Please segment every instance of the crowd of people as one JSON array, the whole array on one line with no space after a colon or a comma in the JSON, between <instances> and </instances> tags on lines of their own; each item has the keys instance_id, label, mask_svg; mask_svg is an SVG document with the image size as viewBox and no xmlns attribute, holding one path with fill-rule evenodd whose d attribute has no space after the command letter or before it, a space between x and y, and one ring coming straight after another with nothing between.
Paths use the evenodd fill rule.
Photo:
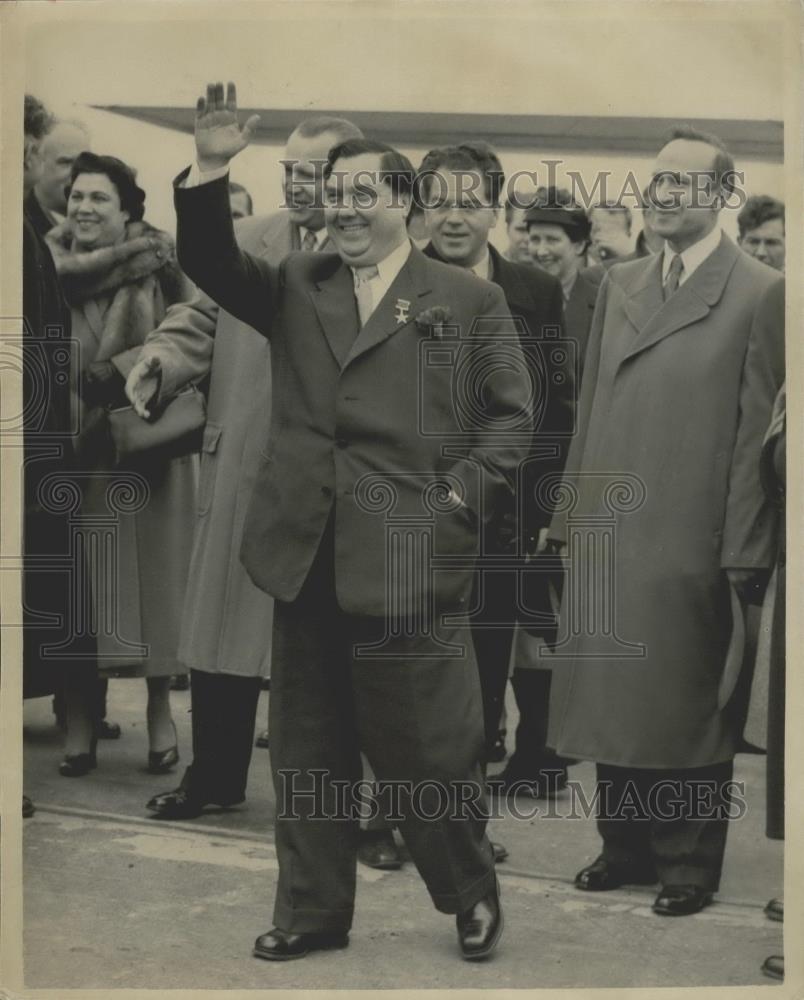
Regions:
<instances>
[{"instance_id":1,"label":"crowd of people","mask_svg":"<svg viewBox=\"0 0 804 1000\"><path fill-rule=\"evenodd\" d=\"M55 120L34 96L25 99L24 301L25 335L24 697L51 696L66 739L60 774L80 778L97 767L97 740L120 738L120 727L106 718L108 675L146 677L149 771L168 774L180 761L169 690L189 674L193 742L180 784L147 801L151 817L184 821L245 800L253 745L268 748L277 801L275 926L254 943L255 956L278 961L349 944L357 862L388 870L402 867L398 830L439 911L455 915L462 957L487 958L501 937L503 918L495 867L509 852L484 832L489 796L551 799L566 790L574 761L596 763L601 855L574 878L582 892L658 883L654 913L682 917L707 907L718 889L731 807L734 755L749 748L747 721L767 717L768 836L782 838L784 658L784 204L763 194L743 198L736 243L721 230L718 214L734 189L734 160L718 137L683 125L661 147L639 206L608 202L582 206L568 188L541 187L525 202L508 194L499 157L482 139L429 150L419 167L343 118L315 115L297 124L282 156L285 205L269 215L255 215L250 192L229 179L229 162L249 143L256 121L239 123L234 88L211 85L197 107L195 161L176 181L177 238L148 225L135 168L92 147L81 122ZM369 821L334 814L339 783L357 785L367 767L377 779ZM325 774L315 802L295 802L291 773ZM758 629L760 612L773 633L765 665L740 635ZM768 670L770 696L751 704L751 674ZM510 747L504 699L510 681L518 713ZM256 724L259 694L270 684L268 729ZM454 378L458 370L474 373L468 407ZM390 545L395 516L417 538ZM408 786L392 810L383 794L394 783ZM499 220L508 235L504 253L489 240ZM779 977L784 963L775 955L764 970ZM409 554L422 541L430 563ZM451 808L438 812L436 785ZM703 811L700 788L714 789Z\"/></svg>"}]
</instances>

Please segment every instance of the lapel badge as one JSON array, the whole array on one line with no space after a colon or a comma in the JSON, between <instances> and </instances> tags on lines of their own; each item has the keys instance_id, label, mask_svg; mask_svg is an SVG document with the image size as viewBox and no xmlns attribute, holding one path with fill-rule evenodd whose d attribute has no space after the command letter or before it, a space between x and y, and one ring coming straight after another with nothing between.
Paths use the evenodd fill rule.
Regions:
<instances>
[{"instance_id":1,"label":"lapel badge","mask_svg":"<svg viewBox=\"0 0 804 1000\"><path fill-rule=\"evenodd\" d=\"M407 323L409 319L409 313L411 302L408 300L399 298L394 305L396 310L395 317L398 326Z\"/></svg>"}]
</instances>

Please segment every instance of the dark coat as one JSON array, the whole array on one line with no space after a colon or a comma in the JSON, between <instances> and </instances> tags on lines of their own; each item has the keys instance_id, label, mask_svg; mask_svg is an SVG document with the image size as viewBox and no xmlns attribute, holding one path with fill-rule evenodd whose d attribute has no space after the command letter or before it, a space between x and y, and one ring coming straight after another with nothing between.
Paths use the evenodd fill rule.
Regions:
<instances>
[{"instance_id":1,"label":"dark coat","mask_svg":"<svg viewBox=\"0 0 804 1000\"><path fill-rule=\"evenodd\" d=\"M193 188L178 187L186 175L177 178L178 254L184 269L217 303L271 339L273 399L270 431L265 442L244 532L242 558L254 582L279 600L293 601L305 580L330 515L334 515L336 592L339 605L347 614L387 615L386 516L431 519L436 553L461 559L453 572L415 574L395 596L406 605L464 608L470 594L479 525L512 500L512 477L525 448L488 429L487 416L515 422L524 441L533 431L527 416L527 386L520 376L492 371L493 339L510 321L501 291L494 285L427 258L415 249L362 330L359 326L352 274L337 254L293 253L278 267L238 249L233 233L225 178ZM435 481L448 482L463 495L467 508L428 513L422 490ZM480 420L467 409L466 387L456 374L464 360L473 374L493 373L483 379L485 412ZM452 319L442 338L422 329L416 317L438 305L448 311ZM488 337L468 337L478 319L489 318ZM521 350L512 329L507 352L522 367Z\"/></svg>"},{"instance_id":2,"label":"dark coat","mask_svg":"<svg viewBox=\"0 0 804 1000\"><path fill-rule=\"evenodd\" d=\"M554 533L563 539L574 530L585 532L583 518L609 517L614 529L613 592L599 608L612 607L613 634L602 636L600 626L574 616L577 586L566 586L561 631L570 635L554 657L550 744L562 754L616 765L655 768L691 768L725 761L733 755L738 734L730 692L722 686L731 636L730 591L724 568L769 569L775 560L775 517L759 483L759 453L778 386L774 371L775 344L784 336L769 305L781 276L743 254L725 234L718 247L666 303L662 296L660 255L612 267L601 287L590 338L580 404L579 429L567 462L567 488L578 492L572 512L556 518ZM576 537L569 550L571 561L591 552ZM625 475L632 477L626 489L606 488ZM602 598L584 581L581 596Z\"/></svg>"},{"instance_id":3,"label":"dark coat","mask_svg":"<svg viewBox=\"0 0 804 1000\"><path fill-rule=\"evenodd\" d=\"M73 492L69 484L73 463L69 376L71 313L63 298L51 255L34 221L25 213L23 221L23 422L24 464L23 603L24 696L29 697L50 693L55 687L60 671L67 668L93 674L95 643L78 624L77 616L87 609L71 600L74 581L82 576L73 560L81 555L71 541L71 511L61 502Z\"/></svg>"},{"instance_id":4,"label":"dark coat","mask_svg":"<svg viewBox=\"0 0 804 1000\"><path fill-rule=\"evenodd\" d=\"M534 397L534 439L529 462L523 469L519 487L523 513L522 540L526 549L533 552L539 529L550 524L552 509L535 503L534 485L541 477L549 473L560 473L563 468L575 421L575 396L578 373L575 355L566 350L562 291L559 281L540 269L507 260L490 244L491 280L502 289L512 318L523 321L521 341L526 357L535 357L538 363L532 368L536 390ZM434 246L430 244L422 251L432 259L441 260ZM539 344L538 354L534 355L528 349L528 342Z\"/></svg>"},{"instance_id":5,"label":"dark coat","mask_svg":"<svg viewBox=\"0 0 804 1000\"><path fill-rule=\"evenodd\" d=\"M576 342L579 371L582 374L590 330L599 288L606 271L601 267L593 267L579 271L567 302L564 306L564 317L566 336Z\"/></svg>"}]
</instances>

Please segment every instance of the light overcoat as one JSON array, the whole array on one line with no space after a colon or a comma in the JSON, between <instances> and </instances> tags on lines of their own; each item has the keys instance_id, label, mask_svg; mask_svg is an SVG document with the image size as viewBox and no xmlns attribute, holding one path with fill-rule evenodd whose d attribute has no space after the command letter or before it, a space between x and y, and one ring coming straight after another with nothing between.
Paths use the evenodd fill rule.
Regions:
<instances>
[{"instance_id":1,"label":"light overcoat","mask_svg":"<svg viewBox=\"0 0 804 1000\"><path fill-rule=\"evenodd\" d=\"M568 455L566 484L578 492L575 507L555 519L551 531L557 538L584 537L587 557L589 528L581 519L601 516L614 530L613 567L607 575L608 593L594 593L588 578L567 581L562 612L562 632L569 637L554 657L549 743L563 755L618 765L653 768L693 768L727 760L733 755L738 734L732 693L737 680L724 675L732 631L731 594L724 568L769 569L774 565L776 517L759 484L759 455L780 380L783 332L772 304L781 276L744 253L724 234L718 247L665 303L661 283L662 254L612 266L601 286L590 337L581 392L579 430ZM594 531L598 545L607 531L602 520ZM610 607L614 633L603 635ZM625 478L629 485L606 492L607 487ZM596 600L597 618L584 617Z\"/></svg>"}]
</instances>

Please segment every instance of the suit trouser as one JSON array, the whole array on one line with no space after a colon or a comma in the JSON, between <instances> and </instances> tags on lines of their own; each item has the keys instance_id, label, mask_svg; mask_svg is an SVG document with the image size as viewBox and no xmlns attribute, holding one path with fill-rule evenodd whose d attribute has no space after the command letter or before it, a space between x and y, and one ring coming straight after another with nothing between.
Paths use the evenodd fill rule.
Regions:
<instances>
[{"instance_id":1,"label":"suit trouser","mask_svg":"<svg viewBox=\"0 0 804 1000\"><path fill-rule=\"evenodd\" d=\"M224 804L241 801L245 794L254 738L257 705L261 687L261 678L209 673L191 669L191 697L193 760L187 778L192 792L207 801Z\"/></svg>"},{"instance_id":2,"label":"suit trouser","mask_svg":"<svg viewBox=\"0 0 804 1000\"><path fill-rule=\"evenodd\" d=\"M597 764L598 789L601 795L597 826L603 841L603 855L608 861L653 865L662 884L697 885L714 892L719 886L727 835L733 760L693 769L643 769Z\"/></svg>"},{"instance_id":3,"label":"suit trouser","mask_svg":"<svg viewBox=\"0 0 804 1000\"><path fill-rule=\"evenodd\" d=\"M411 794L401 794L397 826L438 910L448 913L464 912L494 889L495 879L491 849L485 834L486 810L480 762L482 750L482 711L476 664L467 627L445 627L439 637L463 646L464 655L426 658L426 636L391 636L387 648L395 658L358 657L355 647L384 639L386 619L346 615L335 602L333 536L329 528L300 593L293 602L276 601L269 714L272 773L277 796L276 845L279 867L274 916L275 925L288 932L345 931L351 926L354 905L359 822L344 791L361 780L361 748L380 782L410 783ZM454 817L456 782L473 795L476 804Z\"/></svg>"}]
</instances>

